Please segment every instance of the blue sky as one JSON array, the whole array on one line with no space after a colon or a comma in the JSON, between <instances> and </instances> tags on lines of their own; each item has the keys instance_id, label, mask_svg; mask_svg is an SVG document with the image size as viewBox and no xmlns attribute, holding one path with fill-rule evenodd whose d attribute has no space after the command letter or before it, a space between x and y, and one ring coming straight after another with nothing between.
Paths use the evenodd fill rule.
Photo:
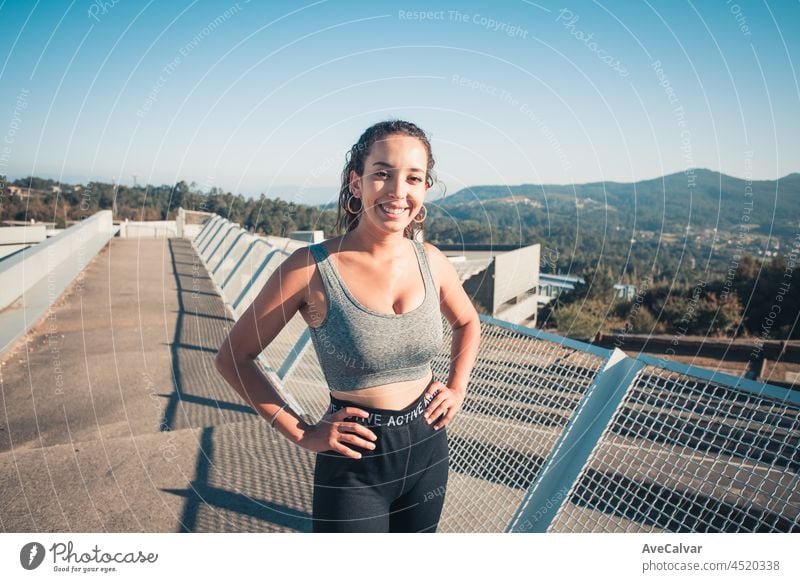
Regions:
<instances>
[{"instance_id":1,"label":"blue sky","mask_svg":"<svg viewBox=\"0 0 800 582\"><path fill-rule=\"evenodd\" d=\"M369 124L391 117L412 120L431 135L438 176L451 192L479 184L570 183L641 180L698 166L752 179L775 179L800 170L800 90L798 85L800 2L591 2L278 2L79 0L71 2L6 0L0 4L0 173L13 178L33 174L70 182L95 180L162 184L183 180L247 195L262 193L311 204L334 200L345 152Z\"/></svg>"}]
</instances>

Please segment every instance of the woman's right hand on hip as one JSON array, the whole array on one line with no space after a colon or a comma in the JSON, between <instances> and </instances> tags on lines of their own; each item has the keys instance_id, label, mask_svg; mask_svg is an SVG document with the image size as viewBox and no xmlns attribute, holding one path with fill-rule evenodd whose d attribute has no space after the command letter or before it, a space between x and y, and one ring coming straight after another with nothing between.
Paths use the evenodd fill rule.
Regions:
<instances>
[{"instance_id":1,"label":"woman's right hand on hip","mask_svg":"<svg viewBox=\"0 0 800 582\"><path fill-rule=\"evenodd\" d=\"M367 427L357 422L344 419L355 416L369 418L369 413L356 407L345 407L331 413L327 412L315 425L311 425L305 432L298 444L303 447L314 452L334 451L352 458L361 458L361 453L345 445L355 445L364 449L373 450L378 436Z\"/></svg>"}]
</instances>

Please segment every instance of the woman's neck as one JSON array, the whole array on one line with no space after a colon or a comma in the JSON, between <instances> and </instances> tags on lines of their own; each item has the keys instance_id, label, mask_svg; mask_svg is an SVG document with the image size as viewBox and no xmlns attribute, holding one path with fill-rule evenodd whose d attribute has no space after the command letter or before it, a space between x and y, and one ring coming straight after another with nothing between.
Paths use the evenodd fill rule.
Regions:
<instances>
[{"instance_id":1,"label":"woman's neck","mask_svg":"<svg viewBox=\"0 0 800 582\"><path fill-rule=\"evenodd\" d=\"M403 242L404 237L402 232L393 232L389 233L381 232L374 232L363 227L361 223L355 228L344 235L343 241L349 241L349 246L347 242L342 246L365 252L378 259L385 258L393 258L397 256L403 244L408 244Z\"/></svg>"}]
</instances>

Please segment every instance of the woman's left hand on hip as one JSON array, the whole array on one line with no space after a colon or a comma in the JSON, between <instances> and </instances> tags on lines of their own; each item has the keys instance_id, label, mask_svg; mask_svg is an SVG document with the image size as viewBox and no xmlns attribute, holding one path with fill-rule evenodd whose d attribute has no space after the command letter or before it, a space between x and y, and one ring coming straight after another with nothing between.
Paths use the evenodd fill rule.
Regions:
<instances>
[{"instance_id":1,"label":"woman's left hand on hip","mask_svg":"<svg viewBox=\"0 0 800 582\"><path fill-rule=\"evenodd\" d=\"M452 389L440 382L434 380L428 388L428 396L436 395L426 408L425 418L429 425L434 420L439 419L434 428L438 430L448 424L460 409L466 396L465 392Z\"/></svg>"}]
</instances>

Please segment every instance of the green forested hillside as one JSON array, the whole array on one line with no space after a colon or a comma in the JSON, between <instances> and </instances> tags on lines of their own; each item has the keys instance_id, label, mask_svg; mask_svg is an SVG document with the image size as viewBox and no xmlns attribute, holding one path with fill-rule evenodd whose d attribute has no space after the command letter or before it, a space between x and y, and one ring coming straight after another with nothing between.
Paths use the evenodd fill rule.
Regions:
<instances>
[{"instance_id":1,"label":"green forested hillside","mask_svg":"<svg viewBox=\"0 0 800 582\"><path fill-rule=\"evenodd\" d=\"M501 222L509 222L512 215L511 208L516 207L526 224L554 227L564 221L579 221L588 228L596 228L621 226L627 231L640 230L682 233L688 225L695 230L718 228L729 232L739 228L744 214L751 214L750 225L755 233L789 236L796 233L800 216L800 174L792 173L776 181L752 181L749 186L745 180L702 169L695 169L690 172L672 174L660 178L632 183L605 182L570 185L477 186L462 190L442 199L440 204L463 218L465 213L475 215L466 210L483 206L487 211L502 213ZM513 196L519 204L510 203Z\"/></svg>"},{"instance_id":2,"label":"green forested hillside","mask_svg":"<svg viewBox=\"0 0 800 582\"><path fill-rule=\"evenodd\" d=\"M736 257L746 253L760 258L772 257L791 247L793 237L800 231L800 174L791 174L777 181L753 181L751 198L745 181L715 172L699 169L630 184L613 182L565 185L474 186L443 197L429 196L425 238L439 244L501 243L522 245L540 243L547 258L545 268L552 272L573 273L605 267L611 270L619 281L636 280L645 274L666 278L692 279L720 277L732 267ZM203 193L194 183L132 188L99 182L74 186L34 177L17 180L12 185L25 190L22 195L4 192L0 205L3 219L50 221L60 226L100 209L113 209L115 219L150 220L171 218L179 206L216 212L257 232L283 234L296 229L321 229L332 236L336 210L264 197L248 198L215 188Z\"/></svg>"},{"instance_id":3,"label":"green forested hillside","mask_svg":"<svg viewBox=\"0 0 800 582\"><path fill-rule=\"evenodd\" d=\"M679 173L631 184L614 182L564 185L475 186L436 200L428 232L430 240L454 244L482 242L532 244L540 242L557 261L549 261L553 271L574 272L604 264L621 278L637 279L647 272L668 277L696 278L695 273L720 276L730 268L734 257L746 253L766 259L791 246L792 239L800 230L800 174L794 173L776 181L755 181L748 185L745 181L715 172L697 169L690 173Z\"/></svg>"}]
</instances>

